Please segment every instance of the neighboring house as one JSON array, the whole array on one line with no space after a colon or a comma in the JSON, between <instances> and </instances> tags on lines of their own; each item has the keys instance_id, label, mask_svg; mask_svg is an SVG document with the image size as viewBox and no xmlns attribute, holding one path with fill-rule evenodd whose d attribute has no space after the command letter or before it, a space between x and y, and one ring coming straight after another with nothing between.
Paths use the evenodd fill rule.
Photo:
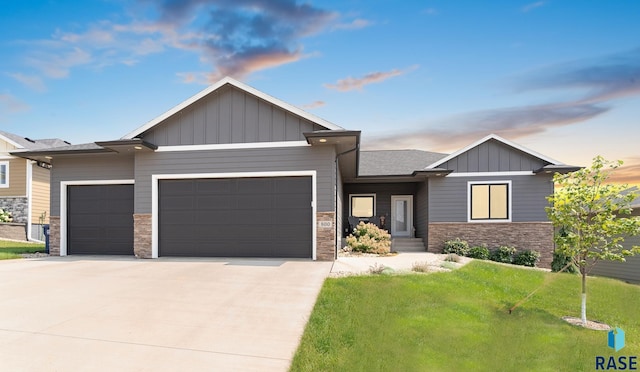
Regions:
<instances>
[{"instance_id":1,"label":"neighboring house","mask_svg":"<svg viewBox=\"0 0 640 372\"><path fill-rule=\"evenodd\" d=\"M598 261L592 269L590 275L610 277L633 283L640 283L640 255L626 257L626 262L610 261ZM622 245L626 249L630 249L634 246L640 246L640 236L635 236L631 237L627 237ZM631 216L640 216L640 200L637 200L632 206L633 210Z\"/></svg>"},{"instance_id":2,"label":"neighboring house","mask_svg":"<svg viewBox=\"0 0 640 372\"><path fill-rule=\"evenodd\" d=\"M148 259L163 256L286 257L333 260L344 236L358 219L369 219L387 227L394 238L418 239L424 250L439 251L446 240L459 236L473 244L485 243L492 247L509 243L523 249L539 249L548 265L553 249L553 229L544 212L547 196L553 192L552 174L575 169L492 134L450 155L414 150L386 151L359 151L360 132L347 130L227 77L118 140L26 152L17 155L54 164L51 188L51 253L56 254L131 254Z\"/></svg>"},{"instance_id":3,"label":"neighboring house","mask_svg":"<svg viewBox=\"0 0 640 372\"><path fill-rule=\"evenodd\" d=\"M53 146L69 145L60 139L33 140L0 130L0 208L11 213L13 220L11 224L0 224L0 238L23 240L45 240L41 225L49 223L50 165L47 161L34 161L22 158L16 155L21 151L41 150Z\"/></svg>"}]
</instances>

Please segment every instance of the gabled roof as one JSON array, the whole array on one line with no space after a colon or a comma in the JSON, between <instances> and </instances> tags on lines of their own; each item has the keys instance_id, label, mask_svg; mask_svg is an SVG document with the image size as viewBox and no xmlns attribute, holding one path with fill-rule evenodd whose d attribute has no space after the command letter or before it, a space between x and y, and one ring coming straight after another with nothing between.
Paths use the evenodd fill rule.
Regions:
<instances>
[{"instance_id":1,"label":"gabled roof","mask_svg":"<svg viewBox=\"0 0 640 372\"><path fill-rule=\"evenodd\" d=\"M443 158L436 161L425 168L426 169L432 169L440 166L450 160L464 153L477 146L490 140L495 140L544 161L553 165L565 165L565 164L515 143L501 137L495 134L491 134L455 152Z\"/></svg>"},{"instance_id":2,"label":"gabled roof","mask_svg":"<svg viewBox=\"0 0 640 372\"><path fill-rule=\"evenodd\" d=\"M37 150L44 149L52 147L68 145L67 142L60 139L42 139L34 140L27 138L11 133L3 131L0 131L0 139L6 141L20 150Z\"/></svg>"},{"instance_id":3,"label":"gabled roof","mask_svg":"<svg viewBox=\"0 0 640 372\"><path fill-rule=\"evenodd\" d=\"M122 139L131 139L154 127L170 117L224 86L228 84L253 95L283 109L291 112L303 118L318 124L330 130L344 130L344 128L338 126L303 110L285 102L260 91L230 77L226 77L210 86L164 113L131 132L122 137Z\"/></svg>"},{"instance_id":4,"label":"gabled roof","mask_svg":"<svg viewBox=\"0 0 640 372\"><path fill-rule=\"evenodd\" d=\"M433 163L447 156L447 154L417 150L380 150L378 151L360 151L359 169L358 176L374 176L411 175L415 171L424 169L426 165Z\"/></svg>"}]
</instances>

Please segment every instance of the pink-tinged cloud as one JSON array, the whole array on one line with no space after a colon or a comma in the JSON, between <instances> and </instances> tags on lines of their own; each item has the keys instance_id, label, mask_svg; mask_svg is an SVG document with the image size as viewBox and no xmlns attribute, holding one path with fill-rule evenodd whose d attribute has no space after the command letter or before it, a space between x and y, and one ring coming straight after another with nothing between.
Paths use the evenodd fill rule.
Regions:
<instances>
[{"instance_id":1,"label":"pink-tinged cloud","mask_svg":"<svg viewBox=\"0 0 640 372\"><path fill-rule=\"evenodd\" d=\"M4 93L0 93L0 122L6 121L9 115L24 112L29 110L30 106L23 102L18 99L12 95Z\"/></svg>"},{"instance_id":2,"label":"pink-tinged cloud","mask_svg":"<svg viewBox=\"0 0 640 372\"><path fill-rule=\"evenodd\" d=\"M404 70L394 69L390 71L370 73L358 78L350 77L338 80L335 84L323 84L326 88L343 92L355 90L362 90L367 85L375 83L379 83L394 77L402 75L417 68L417 65Z\"/></svg>"},{"instance_id":3,"label":"pink-tinged cloud","mask_svg":"<svg viewBox=\"0 0 640 372\"><path fill-rule=\"evenodd\" d=\"M632 185L640 186L640 157L636 157L634 158L626 159L621 167L612 172L609 178L609 181L619 183L626 183Z\"/></svg>"},{"instance_id":4,"label":"pink-tinged cloud","mask_svg":"<svg viewBox=\"0 0 640 372\"><path fill-rule=\"evenodd\" d=\"M546 1L536 1L538 2L531 3L526 5L521 8L521 11L525 13L541 7L545 5L546 3Z\"/></svg>"},{"instance_id":5,"label":"pink-tinged cloud","mask_svg":"<svg viewBox=\"0 0 640 372\"><path fill-rule=\"evenodd\" d=\"M326 102L319 100L312 102L307 104L301 105L301 108L308 110L317 108L322 107L326 105Z\"/></svg>"},{"instance_id":6,"label":"pink-tinged cloud","mask_svg":"<svg viewBox=\"0 0 640 372\"><path fill-rule=\"evenodd\" d=\"M8 75L24 85L35 91L40 92L44 92L46 89L45 84L39 76L32 75L28 75L21 73L9 73Z\"/></svg>"}]
</instances>

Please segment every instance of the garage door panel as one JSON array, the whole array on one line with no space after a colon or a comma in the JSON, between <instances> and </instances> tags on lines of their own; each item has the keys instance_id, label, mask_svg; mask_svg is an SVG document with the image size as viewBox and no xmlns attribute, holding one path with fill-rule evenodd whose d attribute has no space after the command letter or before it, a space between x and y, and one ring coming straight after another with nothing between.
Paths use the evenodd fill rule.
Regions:
<instances>
[{"instance_id":1,"label":"garage door panel","mask_svg":"<svg viewBox=\"0 0 640 372\"><path fill-rule=\"evenodd\" d=\"M71 185L67 187L67 254L133 254L133 185Z\"/></svg>"},{"instance_id":2,"label":"garage door panel","mask_svg":"<svg viewBox=\"0 0 640 372\"><path fill-rule=\"evenodd\" d=\"M194 198L190 196L184 196L169 196L162 199L161 203L161 207L166 210L178 210L191 209L195 207Z\"/></svg>"},{"instance_id":3,"label":"garage door panel","mask_svg":"<svg viewBox=\"0 0 640 372\"><path fill-rule=\"evenodd\" d=\"M273 177L269 178L167 180L159 181L159 226L160 230L159 254L165 256L258 257L311 257L312 237L311 177ZM190 197L197 201L194 206L181 207L173 206L175 211L165 207L164 199L175 197ZM282 248L288 239L289 246ZM285 224L291 225L286 228L281 228Z\"/></svg>"}]
</instances>

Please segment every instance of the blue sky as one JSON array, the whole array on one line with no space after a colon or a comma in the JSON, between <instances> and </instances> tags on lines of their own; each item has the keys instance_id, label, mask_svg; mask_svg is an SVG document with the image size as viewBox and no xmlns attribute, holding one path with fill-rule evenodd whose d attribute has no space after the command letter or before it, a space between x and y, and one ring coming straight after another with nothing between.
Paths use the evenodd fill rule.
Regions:
<instances>
[{"instance_id":1,"label":"blue sky","mask_svg":"<svg viewBox=\"0 0 640 372\"><path fill-rule=\"evenodd\" d=\"M116 139L166 111L226 74L348 129L363 130L363 149L410 148L451 152L492 132L564 162L587 166L595 154L626 161L620 179L640 183L640 21L640 2L636 1L346 1L171 0L35 1L7 0L0 15L0 129L34 138L58 137L76 143Z\"/></svg>"}]
</instances>

